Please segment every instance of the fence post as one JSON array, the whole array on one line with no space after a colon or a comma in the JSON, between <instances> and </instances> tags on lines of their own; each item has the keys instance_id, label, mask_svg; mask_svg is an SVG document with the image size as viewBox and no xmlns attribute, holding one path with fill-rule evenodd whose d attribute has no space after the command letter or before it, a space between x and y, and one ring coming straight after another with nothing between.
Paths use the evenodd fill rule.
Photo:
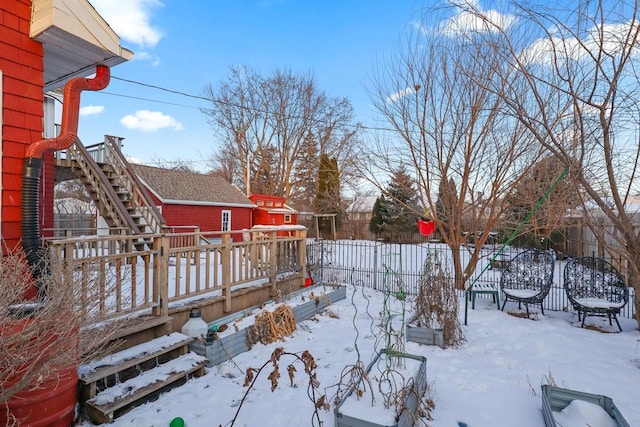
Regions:
<instances>
[{"instance_id":1,"label":"fence post","mask_svg":"<svg viewBox=\"0 0 640 427\"><path fill-rule=\"evenodd\" d=\"M153 238L153 278L152 293L153 301L157 303L152 310L152 314L156 316L168 316L168 277L169 261L168 263L170 243L168 236L163 234Z\"/></svg>"},{"instance_id":2,"label":"fence post","mask_svg":"<svg viewBox=\"0 0 640 427\"><path fill-rule=\"evenodd\" d=\"M307 229L306 229L296 231L296 236L299 240L297 241L298 249L298 264L300 267L300 272L302 277L303 285L307 275L307 270L306 247L306 243Z\"/></svg>"},{"instance_id":3,"label":"fence post","mask_svg":"<svg viewBox=\"0 0 640 427\"><path fill-rule=\"evenodd\" d=\"M320 282L324 284L324 240L320 239Z\"/></svg>"},{"instance_id":4,"label":"fence post","mask_svg":"<svg viewBox=\"0 0 640 427\"><path fill-rule=\"evenodd\" d=\"M277 271L278 252L277 243L277 232L271 231L269 234L270 243L269 246L269 282L272 288L272 292L274 291L277 283L276 277Z\"/></svg>"},{"instance_id":5,"label":"fence post","mask_svg":"<svg viewBox=\"0 0 640 427\"><path fill-rule=\"evenodd\" d=\"M373 277L373 288L374 290L378 290L377 280L378 276L378 248L377 243L374 243L374 256Z\"/></svg>"},{"instance_id":6,"label":"fence post","mask_svg":"<svg viewBox=\"0 0 640 427\"><path fill-rule=\"evenodd\" d=\"M231 296L231 245L232 241L229 233L223 233L221 239L223 245L221 253L222 284L222 294L225 298L223 311L228 312L232 311Z\"/></svg>"}]
</instances>

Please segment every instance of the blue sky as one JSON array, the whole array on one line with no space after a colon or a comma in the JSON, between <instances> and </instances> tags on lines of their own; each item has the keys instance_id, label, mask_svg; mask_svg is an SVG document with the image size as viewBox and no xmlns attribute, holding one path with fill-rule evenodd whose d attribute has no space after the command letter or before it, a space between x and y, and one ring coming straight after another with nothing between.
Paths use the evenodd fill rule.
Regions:
<instances>
[{"instance_id":1,"label":"blue sky","mask_svg":"<svg viewBox=\"0 0 640 427\"><path fill-rule=\"evenodd\" d=\"M402 33L414 22L423 0L198 0L89 0L119 35L123 46L135 51L135 59L113 68L111 84L101 92L82 92L79 136L85 146L102 141L104 134L126 137L123 150L126 156L145 163L178 159L190 161L195 169L205 171L206 165L203 161L216 149L218 142L199 107L211 107L207 102L120 80L124 79L198 96L202 95L206 84L211 83L214 87L229 76L229 66L246 65L266 76L277 68L289 68L296 73L312 72L320 89L335 97L349 97L354 107L357 120L366 125L372 123L373 113L365 87L373 66L396 47Z\"/></svg>"}]
</instances>

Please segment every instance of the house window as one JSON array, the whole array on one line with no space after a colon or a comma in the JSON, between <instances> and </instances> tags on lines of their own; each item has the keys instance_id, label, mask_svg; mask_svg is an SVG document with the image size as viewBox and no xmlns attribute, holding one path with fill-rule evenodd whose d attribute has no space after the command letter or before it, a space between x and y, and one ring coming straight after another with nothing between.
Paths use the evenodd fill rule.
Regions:
<instances>
[{"instance_id":1,"label":"house window","mask_svg":"<svg viewBox=\"0 0 640 427\"><path fill-rule=\"evenodd\" d=\"M285 214L284 217L284 223L291 223L291 214Z\"/></svg>"},{"instance_id":2,"label":"house window","mask_svg":"<svg viewBox=\"0 0 640 427\"><path fill-rule=\"evenodd\" d=\"M282 203L280 202L276 202L276 207L281 207L282 205Z\"/></svg>"},{"instance_id":3,"label":"house window","mask_svg":"<svg viewBox=\"0 0 640 427\"><path fill-rule=\"evenodd\" d=\"M271 207L273 206L273 202L271 201L267 201L266 205L268 206L266 207Z\"/></svg>"},{"instance_id":4,"label":"house window","mask_svg":"<svg viewBox=\"0 0 640 427\"><path fill-rule=\"evenodd\" d=\"M223 210L222 212L221 231L230 231L231 229L231 211L229 210Z\"/></svg>"},{"instance_id":5,"label":"house window","mask_svg":"<svg viewBox=\"0 0 640 427\"><path fill-rule=\"evenodd\" d=\"M256 206L262 206L264 205L264 201L262 200L257 200L256 204L258 205Z\"/></svg>"}]
</instances>

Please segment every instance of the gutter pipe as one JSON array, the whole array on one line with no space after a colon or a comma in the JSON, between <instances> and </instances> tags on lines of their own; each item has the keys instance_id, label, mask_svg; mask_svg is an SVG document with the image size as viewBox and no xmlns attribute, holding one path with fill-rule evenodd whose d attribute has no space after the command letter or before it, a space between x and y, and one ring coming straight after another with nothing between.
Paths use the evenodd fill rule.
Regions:
<instances>
[{"instance_id":1,"label":"gutter pipe","mask_svg":"<svg viewBox=\"0 0 640 427\"><path fill-rule=\"evenodd\" d=\"M44 270L44 251L40 234L39 211L39 198L40 178L42 166L42 158L45 152L61 150L68 148L77 140L78 123L80 103L80 93L85 90L97 91L106 88L110 80L110 68L101 64L96 67L96 75L92 78L74 78L65 85L61 130L60 135L54 138L42 139L31 144L27 149L23 163L22 197L21 212L22 245L35 282L35 286L39 289L39 279L42 275Z\"/></svg>"}]
</instances>

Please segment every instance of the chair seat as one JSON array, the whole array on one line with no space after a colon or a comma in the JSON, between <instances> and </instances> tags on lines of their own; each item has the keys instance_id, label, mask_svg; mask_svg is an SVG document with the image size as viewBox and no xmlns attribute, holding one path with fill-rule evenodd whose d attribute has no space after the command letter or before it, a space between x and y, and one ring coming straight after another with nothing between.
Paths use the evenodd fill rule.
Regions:
<instances>
[{"instance_id":1,"label":"chair seat","mask_svg":"<svg viewBox=\"0 0 640 427\"><path fill-rule=\"evenodd\" d=\"M515 289L503 288L502 291L509 296L516 298L523 299L528 299L536 296L541 292L536 290L530 289Z\"/></svg>"}]
</instances>

